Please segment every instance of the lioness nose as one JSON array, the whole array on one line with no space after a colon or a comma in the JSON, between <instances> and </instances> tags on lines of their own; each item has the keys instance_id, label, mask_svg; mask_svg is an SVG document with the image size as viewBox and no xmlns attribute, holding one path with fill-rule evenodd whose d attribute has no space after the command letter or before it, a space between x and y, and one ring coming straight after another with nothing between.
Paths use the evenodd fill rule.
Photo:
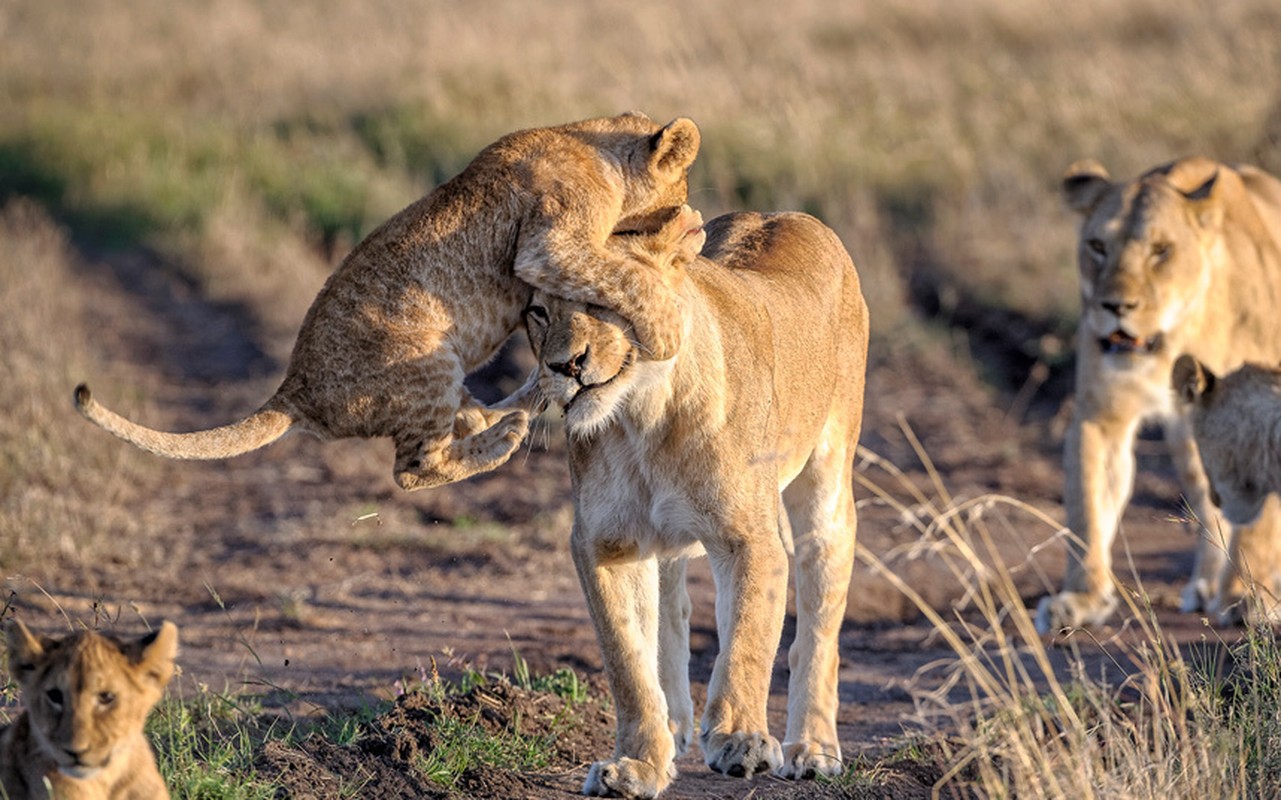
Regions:
<instances>
[{"instance_id":1,"label":"lioness nose","mask_svg":"<svg viewBox=\"0 0 1281 800\"><path fill-rule=\"evenodd\" d=\"M569 360L560 362L548 362L547 366L554 372L576 379L580 377L589 351L585 348L583 352Z\"/></svg>"}]
</instances>

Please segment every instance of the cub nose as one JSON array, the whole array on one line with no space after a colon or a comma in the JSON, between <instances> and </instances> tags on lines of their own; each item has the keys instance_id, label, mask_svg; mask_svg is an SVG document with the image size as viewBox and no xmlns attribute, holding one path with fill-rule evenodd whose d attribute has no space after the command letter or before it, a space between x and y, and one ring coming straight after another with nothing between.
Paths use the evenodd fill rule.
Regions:
<instances>
[{"instance_id":1,"label":"cub nose","mask_svg":"<svg viewBox=\"0 0 1281 800\"><path fill-rule=\"evenodd\" d=\"M548 368L554 372L576 380L580 378L588 355L588 350L586 347L582 353L566 361L547 363Z\"/></svg>"}]
</instances>

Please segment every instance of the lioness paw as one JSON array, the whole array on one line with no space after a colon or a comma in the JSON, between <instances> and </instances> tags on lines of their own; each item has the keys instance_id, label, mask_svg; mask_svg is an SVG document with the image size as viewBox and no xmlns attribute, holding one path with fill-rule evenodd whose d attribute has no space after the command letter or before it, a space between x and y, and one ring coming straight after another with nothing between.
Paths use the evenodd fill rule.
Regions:
<instances>
[{"instance_id":1,"label":"lioness paw","mask_svg":"<svg viewBox=\"0 0 1281 800\"><path fill-rule=\"evenodd\" d=\"M798 742L785 744L783 750L783 764L774 770L774 774L789 779L811 779L818 775L833 776L840 774L845 766L837 743L825 744L814 742Z\"/></svg>"},{"instance_id":2,"label":"lioness paw","mask_svg":"<svg viewBox=\"0 0 1281 800\"><path fill-rule=\"evenodd\" d=\"M700 740L707 765L713 770L735 777L744 777L781 768L783 761L782 749L778 741L767 733L756 732L750 733L716 734L704 733Z\"/></svg>"},{"instance_id":3,"label":"lioness paw","mask_svg":"<svg viewBox=\"0 0 1281 800\"><path fill-rule=\"evenodd\" d=\"M624 757L612 760L596 762L591 766L582 790L585 795L602 797L655 798L676 776L675 764L669 764L665 770L661 770L644 761Z\"/></svg>"},{"instance_id":4,"label":"lioness paw","mask_svg":"<svg viewBox=\"0 0 1281 800\"><path fill-rule=\"evenodd\" d=\"M1052 634L1065 628L1076 628L1097 626L1105 623L1116 610L1118 603L1114 591L1101 594L1092 594L1080 592L1065 592L1043 598L1038 605L1036 620L1036 630L1042 635Z\"/></svg>"}]
</instances>

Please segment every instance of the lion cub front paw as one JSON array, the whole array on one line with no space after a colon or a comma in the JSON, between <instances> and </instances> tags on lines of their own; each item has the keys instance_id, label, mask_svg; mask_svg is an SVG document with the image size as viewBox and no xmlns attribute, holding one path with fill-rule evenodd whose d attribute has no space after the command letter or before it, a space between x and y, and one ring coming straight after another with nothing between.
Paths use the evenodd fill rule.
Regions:
<instances>
[{"instance_id":1,"label":"lion cub front paw","mask_svg":"<svg viewBox=\"0 0 1281 800\"><path fill-rule=\"evenodd\" d=\"M666 769L660 769L644 761L622 757L613 760L596 762L591 767L583 787L583 794L590 796L636 798L655 798L674 779L676 772L675 765L669 763Z\"/></svg>"},{"instance_id":2,"label":"lion cub front paw","mask_svg":"<svg viewBox=\"0 0 1281 800\"><path fill-rule=\"evenodd\" d=\"M714 771L736 777L747 777L760 773L779 769L783 763L782 749L778 740L766 733L761 732L743 733L729 734L702 734L701 743L706 763Z\"/></svg>"}]
</instances>

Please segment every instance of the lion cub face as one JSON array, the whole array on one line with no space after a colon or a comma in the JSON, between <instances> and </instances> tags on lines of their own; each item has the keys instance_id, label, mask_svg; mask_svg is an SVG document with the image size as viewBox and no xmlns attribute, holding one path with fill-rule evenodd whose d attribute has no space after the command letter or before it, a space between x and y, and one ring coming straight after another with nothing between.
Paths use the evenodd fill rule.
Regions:
<instances>
[{"instance_id":1,"label":"lion cub face","mask_svg":"<svg viewBox=\"0 0 1281 800\"><path fill-rule=\"evenodd\" d=\"M556 403L565 411L567 431L574 436L588 436L608 424L638 388L663 382L673 362L640 360L639 346L630 325L623 318L609 309L565 300L538 290L533 296L524 316L531 346L540 364L539 389L547 401ZM612 235L608 247L656 270L668 285L678 288L685 267L696 258L705 241L701 214L685 205L675 210L654 234L624 233Z\"/></svg>"},{"instance_id":2,"label":"lion cub face","mask_svg":"<svg viewBox=\"0 0 1281 800\"><path fill-rule=\"evenodd\" d=\"M1112 183L1103 167L1093 162L1082 162L1069 169L1062 186L1068 205L1083 215L1078 251L1083 307L1082 323L1105 355L1140 356L1161 352L1169 334L1176 331L1206 289L1209 267L1204 255L1219 235L1224 211L1214 191L1218 165L1204 159L1189 159L1153 171L1130 183Z\"/></svg>"},{"instance_id":3,"label":"lion cub face","mask_svg":"<svg viewBox=\"0 0 1281 800\"><path fill-rule=\"evenodd\" d=\"M32 731L40 750L69 778L91 778L109 765L143 728L147 716L173 674L177 643L177 628L166 621L158 631L128 643L86 630L58 639L35 635L20 622L12 619L5 625L10 668L19 685Z\"/></svg>"},{"instance_id":4,"label":"lion cub face","mask_svg":"<svg viewBox=\"0 0 1281 800\"><path fill-rule=\"evenodd\" d=\"M1281 369L1249 363L1226 375L1218 376L1191 356L1184 354L1176 361L1171 375L1172 387L1184 402L1190 405L1192 426L1211 491L1211 499L1232 525L1250 525L1256 521L1270 492L1281 489L1281 459L1276 450L1281 429Z\"/></svg>"}]
</instances>

